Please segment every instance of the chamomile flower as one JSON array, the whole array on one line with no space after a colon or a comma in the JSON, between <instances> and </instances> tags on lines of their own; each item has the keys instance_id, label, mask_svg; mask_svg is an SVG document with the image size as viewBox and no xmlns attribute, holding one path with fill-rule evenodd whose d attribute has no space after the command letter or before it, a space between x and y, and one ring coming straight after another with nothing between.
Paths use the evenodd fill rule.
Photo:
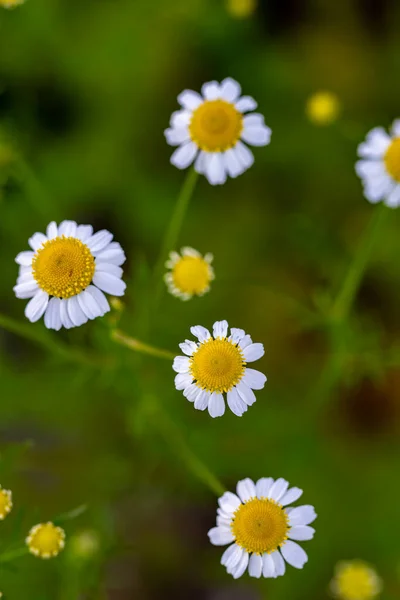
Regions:
<instances>
[{"instance_id":1,"label":"chamomile flower","mask_svg":"<svg viewBox=\"0 0 400 600\"><path fill-rule=\"evenodd\" d=\"M30 531L26 539L26 543L31 553L40 558L47 559L57 556L61 552L65 545L65 533L63 529L54 525L52 522L46 522L48 523L39 524L33 527Z\"/></svg>"},{"instance_id":2,"label":"chamomile flower","mask_svg":"<svg viewBox=\"0 0 400 600\"><path fill-rule=\"evenodd\" d=\"M213 323L213 335L205 328L201 326L192 327L190 331L197 338L198 342L187 340L179 345L182 351L187 356L179 356L174 359L173 368L178 374L175 378L175 388L183 391L183 395L199 410L207 409L211 417L218 417L223 415L225 411L224 393L226 394L228 406L235 415L240 416L257 400L253 390L261 390L264 386L267 379L263 373L247 367L247 363L255 361L264 355L264 346L260 343L253 343L251 337L243 329L232 328L228 337L228 324L226 320Z\"/></svg>"},{"instance_id":3,"label":"chamomile flower","mask_svg":"<svg viewBox=\"0 0 400 600\"><path fill-rule=\"evenodd\" d=\"M328 125L336 120L340 111L340 103L338 98L334 93L327 91L321 91L314 94L308 98L306 106L306 113L310 121L311 121L317 125Z\"/></svg>"},{"instance_id":4,"label":"chamomile flower","mask_svg":"<svg viewBox=\"0 0 400 600\"><path fill-rule=\"evenodd\" d=\"M19 5L23 4L26 1L24 0L0 0L0 6L2 6L5 8L9 9L14 8Z\"/></svg>"},{"instance_id":5,"label":"chamomile flower","mask_svg":"<svg viewBox=\"0 0 400 600\"><path fill-rule=\"evenodd\" d=\"M335 571L335 575L330 585L331 593L341 600L372 600L382 591L382 580L371 566L360 560L355 560L351 561L343 561L337 564Z\"/></svg>"},{"instance_id":6,"label":"chamomile flower","mask_svg":"<svg viewBox=\"0 0 400 600\"><path fill-rule=\"evenodd\" d=\"M269 477L260 479L255 483L248 478L238 482L236 490L237 494L226 492L218 499L217 526L207 532L211 543L217 546L231 544L222 555L221 563L235 579L241 577L247 568L251 577L275 578L285 574L285 562L300 570L308 560L307 554L296 541L312 540L315 530L308 525L313 522L317 516L313 507L309 505L295 507L289 506L303 494L302 490L296 487L289 488L289 483L281 478L275 480Z\"/></svg>"},{"instance_id":7,"label":"chamomile flower","mask_svg":"<svg viewBox=\"0 0 400 600\"><path fill-rule=\"evenodd\" d=\"M190 90L183 91L177 98L182 109L172 114L169 130L164 131L168 144L180 147L172 154L171 163L179 169L185 169L195 161L194 167L197 172L205 175L211 185L224 184L228 176L235 178L249 168L254 162L254 155L243 142L255 146L263 146L269 144L272 130L264 124L264 117L260 114L244 114L257 108L257 102L250 96L241 96L241 87L234 79L227 78L220 83L213 81L203 84L201 94Z\"/></svg>"},{"instance_id":8,"label":"chamomile flower","mask_svg":"<svg viewBox=\"0 0 400 600\"><path fill-rule=\"evenodd\" d=\"M368 133L366 141L359 145L358 150L358 155L363 159L356 163L356 171L363 183L365 197L372 203L383 201L387 206L392 208L400 206L400 119L396 119L393 124L390 135L381 127L374 128Z\"/></svg>"},{"instance_id":9,"label":"chamomile flower","mask_svg":"<svg viewBox=\"0 0 400 600\"><path fill-rule=\"evenodd\" d=\"M165 265L170 271L165 274L164 278L170 293L184 300L190 300L194 295L201 296L210 290L210 283L215 277L213 269L211 265L213 258L212 254L208 253L203 257L197 250L189 247L185 247L181 249L181 254L175 252L171 252L168 260Z\"/></svg>"},{"instance_id":10,"label":"chamomile flower","mask_svg":"<svg viewBox=\"0 0 400 600\"><path fill-rule=\"evenodd\" d=\"M119 243L112 241L113 235L105 229L93 234L92 225L78 225L73 221L63 221L58 227L54 221L49 224L46 233L35 233L29 240L31 251L20 252L15 260L20 266L19 275L14 291L18 298L31 299L25 309L25 315L32 322L37 322L43 315L46 328L58 330L62 327L70 328L82 325L90 319L102 316L111 309L103 292L117 296L123 296L126 286L121 278L123 273L121 267L125 260L125 255Z\"/></svg>"},{"instance_id":11,"label":"chamomile flower","mask_svg":"<svg viewBox=\"0 0 400 600\"><path fill-rule=\"evenodd\" d=\"M2 520L9 514L11 510L13 505L12 502L12 492L4 489L0 486L0 520Z\"/></svg>"}]
</instances>

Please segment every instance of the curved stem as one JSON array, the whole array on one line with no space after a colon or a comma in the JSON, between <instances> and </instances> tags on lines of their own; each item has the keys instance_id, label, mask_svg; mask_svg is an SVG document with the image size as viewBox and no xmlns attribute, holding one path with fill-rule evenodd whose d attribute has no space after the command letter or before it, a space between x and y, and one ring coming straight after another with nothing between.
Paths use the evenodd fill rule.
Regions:
<instances>
[{"instance_id":1,"label":"curved stem","mask_svg":"<svg viewBox=\"0 0 400 600\"><path fill-rule=\"evenodd\" d=\"M150 355L155 357L169 360L173 360L176 355L166 350L155 347L140 341L127 335L119 330L112 330L111 335L111 339L116 342L134 351L144 354Z\"/></svg>"},{"instance_id":2,"label":"curved stem","mask_svg":"<svg viewBox=\"0 0 400 600\"><path fill-rule=\"evenodd\" d=\"M6 551L1 554L0 555L0 564L2 563L9 562L17 558L24 556L29 553L28 547L24 546L25 547L21 547L14 550Z\"/></svg>"}]
</instances>

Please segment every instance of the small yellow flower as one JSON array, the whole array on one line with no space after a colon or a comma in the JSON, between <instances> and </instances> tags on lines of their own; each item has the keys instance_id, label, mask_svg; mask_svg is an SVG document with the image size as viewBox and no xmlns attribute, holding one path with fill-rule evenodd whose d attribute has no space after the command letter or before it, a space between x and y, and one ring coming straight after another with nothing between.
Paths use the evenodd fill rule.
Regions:
<instances>
[{"instance_id":1,"label":"small yellow flower","mask_svg":"<svg viewBox=\"0 0 400 600\"><path fill-rule=\"evenodd\" d=\"M204 257L197 251L189 247L185 247L181 249L181 254L171 251L169 259L165 265L170 270L164 277L170 293L184 300L190 300L194 295L201 296L210 290L210 283L215 277L213 269L211 265L213 258L212 254L208 253Z\"/></svg>"},{"instance_id":2,"label":"small yellow flower","mask_svg":"<svg viewBox=\"0 0 400 600\"><path fill-rule=\"evenodd\" d=\"M326 125L332 123L338 118L340 111L340 103L338 98L334 93L327 91L319 91L308 98L306 106L306 113L309 120L318 125Z\"/></svg>"},{"instance_id":3,"label":"small yellow flower","mask_svg":"<svg viewBox=\"0 0 400 600\"><path fill-rule=\"evenodd\" d=\"M33 527L30 531L26 539L26 543L30 552L36 556L46 559L57 556L64 547L65 545L65 533L63 529L54 525L52 522L46 522L48 523L39 524Z\"/></svg>"},{"instance_id":4,"label":"small yellow flower","mask_svg":"<svg viewBox=\"0 0 400 600\"><path fill-rule=\"evenodd\" d=\"M360 560L355 560L351 561L341 562L336 566L335 575L330 586L334 595L342 600L371 600L379 594L382 588L382 583L381 579L370 565Z\"/></svg>"},{"instance_id":5,"label":"small yellow flower","mask_svg":"<svg viewBox=\"0 0 400 600\"><path fill-rule=\"evenodd\" d=\"M257 0L226 0L226 9L229 14L233 17L239 19L246 18L254 14L257 8Z\"/></svg>"},{"instance_id":6,"label":"small yellow flower","mask_svg":"<svg viewBox=\"0 0 400 600\"><path fill-rule=\"evenodd\" d=\"M69 547L71 548L71 552L78 558L89 558L96 554L100 547L100 540L99 536L97 532L93 530L83 530L74 535L69 541Z\"/></svg>"},{"instance_id":7,"label":"small yellow flower","mask_svg":"<svg viewBox=\"0 0 400 600\"><path fill-rule=\"evenodd\" d=\"M0 520L2 520L9 514L11 510L13 505L12 502L12 492L8 490L4 490L0 485Z\"/></svg>"},{"instance_id":8,"label":"small yellow flower","mask_svg":"<svg viewBox=\"0 0 400 600\"><path fill-rule=\"evenodd\" d=\"M2 6L5 8L9 9L14 8L19 5L23 4L26 1L24 0L0 0L0 6Z\"/></svg>"}]
</instances>

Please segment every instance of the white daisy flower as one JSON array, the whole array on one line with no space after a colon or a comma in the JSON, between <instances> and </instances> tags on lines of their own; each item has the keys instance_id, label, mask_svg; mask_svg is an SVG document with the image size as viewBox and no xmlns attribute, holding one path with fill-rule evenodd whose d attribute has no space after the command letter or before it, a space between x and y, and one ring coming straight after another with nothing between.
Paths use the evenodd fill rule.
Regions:
<instances>
[{"instance_id":1,"label":"white daisy flower","mask_svg":"<svg viewBox=\"0 0 400 600\"><path fill-rule=\"evenodd\" d=\"M192 327L190 331L198 339L198 343L188 340L179 345L182 351L187 356L179 356L174 359L173 368L178 374L175 378L175 388L183 391L183 395L199 410L207 409L212 418L224 415L225 410L224 394L226 394L228 406L235 415L240 416L257 400L253 390L261 390L264 386L267 379L263 373L247 367L247 363L255 361L264 355L264 346L260 343L253 343L251 337L243 329L231 328L231 334L228 338L228 324L225 320L214 323L212 337L208 330L201 326Z\"/></svg>"},{"instance_id":2,"label":"white daisy flower","mask_svg":"<svg viewBox=\"0 0 400 600\"><path fill-rule=\"evenodd\" d=\"M32 250L19 253L15 260L20 266L19 275L14 291L17 297L23 299L31 299L25 309L25 315L32 322L37 322L43 315L46 328L58 330L62 327L70 328L82 325L90 319L102 316L111 309L103 292L116 296L123 296L126 286L121 278L123 273L121 266L125 261L125 255L119 243L112 241L113 235L105 229L93 234L92 225L78 225L73 221L63 221L58 227L54 221L47 226L46 235L37 232L28 240Z\"/></svg>"},{"instance_id":3,"label":"white daisy flower","mask_svg":"<svg viewBox=\"0 0 400 600\"><path fill-rule=\"evenodd\" d=\"M373 128L368 134L365 142L359 145L358 150L358 155L363 159L356 163L356 171L358 175L362 180L364 188L364 196L372 203L376 203L382 201L389 207L394 208L400 206L400 119L396 119L393 123L390 136L382 127Z\"/></svg>"},{"instance_id":4,"label":"white daisy flower","mask_svg":"<svg viewBox=\"0 0 400 600\"><path fill-rule=\"evenodd\" d=\"M171 271L165 274L164 279L170 293L184 300L190 300L194 295L201 296L210 290L210 283L215 277L211 264L214 256L208 252L204 257L196 250L189 247L185 247L181 249L181 254L175 252L171 252L168 260L164 265Z\"/></svg>"},{"instance_id":5,"label":"white daisy flower","mask_svg":"<svg viewBox=\"0 0 400 600\"><path fill-rule=\"evenodd\" d=\"M171 163L180 169L185 169L195 161L195 171L205 175L211 185L224 184L228 175L233 178L241 174L254 163L254 155L243 142L255 146L263 146L269 144L272 130L264 124L264 117L260 114L244 114L257 108L257 102L250 96L241 96L241 86L234 80L226 77L221 84L215 81L205 83L202 87L202 95L190 90L183 91L177 98L182 109L172 114L169 130L164 131L168 144L180 147L172 154Z\"/></svg>"},{"instance_id":6,"label":"white daisy flower","mask_svg":"<svg viewBox=\"0 0 400 600\"><path fill-rule=\"evenodd\" d=\"M237 494L226 492L218 499L217 526L207 532L211 543L215 545L231 544L222 555L221 563L235 579L241 577L247 568L251 577L275 578L285 574L285 562L300 570L308 560L307 554L295 541L303 541L312 539L316 530L309 526L317 516L313 507L307 504L297 507L288 507L302 495L302 490L295 487L289 489L289 483L281 478L275 480L271 477L259 479L255 484L249 477L237 483Z\"/></svg>"}]
</instances>

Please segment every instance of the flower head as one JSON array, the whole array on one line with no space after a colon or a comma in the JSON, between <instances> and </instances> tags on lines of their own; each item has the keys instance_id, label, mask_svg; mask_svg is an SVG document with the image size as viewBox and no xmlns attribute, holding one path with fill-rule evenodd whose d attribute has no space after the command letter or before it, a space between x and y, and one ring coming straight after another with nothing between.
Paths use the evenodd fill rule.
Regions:
<instances>
[{"instance_id":1,"label":"flower head","mask_svg":"<svg viewBox=\"0 0 400 600\"><path fill-rule=\"evenodd\" d=\"M24 0L0 0L0 6L2 6L5 8L9 9L14 8L19 5L23 4L26 1Z\"/></svg>"},{"instance_id":2,"label":"flower head","mask_svg":"<svg viewBox=\"0 0 400 600\"><path fill-rule=\"evenodd\" d=\"M228 325L227 321L214 322L212 337L208 330L201 326L191 327L191 333L197 338L198 342L187 340L179 345L185 356L179 356L174 359L173 368L178 374L175 378L175 388L182 391L185 397L199 410L207 410L212 417L218 417L223 415L225 411L224 393L226 394L228 406L235 415L241 416L256 400L253 390L259 390L264 387L266 380L265 375L258 371L247 367L247 363L255 361L264 355L264 346L260 343L253 343L251 337L243 329L231 328L231 333L228 337Z\"/></svg>"},{"instance_id":3,"label":"flower head","mask_svg":"<svg viewBox=\"0 0 400 600\"><path fill-rule=\"evenodd\" d=\"M372 203L376 203L382 201L388 206L393 208L400 206L400 119L394 121L390 136L383 128L378 127L370 131L367 136L366 141L359 145L358 150L358 155L363 159L356 163L356 171L358 175L362 180L364 188L364 196Z\"/></svg>"},{"instance_id":4,"label":"flower head","mask_svg":"<svg viewBox=\"0 0 400 600\"><path fill-rule=\"evenodd\" d=\"M228 77L220 84L215 81L203 84L202 95L190 90L183 91L177 98L182 109L172 114L170 128L165 131L167 142L171 145L180 147L172 154L171 163L182 170L194 162L195 171L205 175L211 185L224 184L228 176L236 177L249 168L254 162L253 154L241 140L253 146L263 146L270 143L271 131L264 123L264 117L259 114L244 114L257 108L255 100L248 96L240 96L242 87L234 80Z\"/></svg>"},{"instance_id":5,"label":"flower head","mask_svg":"<svg viewBox=\"0 0 400 600\"><path fill-rule=\"evenodd\" d=\"M242 19L249 17L254 14L257 8L257 0L226 0L226 7L227 11L233 18Z\"/></svg>"},{"instance_id":6,"label":"flower head","mask_svg":"<svg viewBox=\"0 0 400 600\"><path fill-rule=\"evenodd\" d=\"M326 125L331 123L337 119L340 111L340 105L338 97L334 93L327 91L321 91L314 94L307 100L306 109L306 114L311 121L318 125Z\"/></svg>"},{"instance_id":7,"label":"flower head","mask_svg":"<svg viewBox=\"0 0 400 600\"><path fill-rule=\"evenodd\" d=\"M250 478L237 482L237 494L227 492L218 500L217 525L208 532L211 543L215 545L231 544L222 555L221 563L235 579L241 577L248 567L250 576L258 578L262 575L267 578L282 576L285 572L285 561L296 568L302 568L308 559L307 554L294 540L303 541L312 539L316 530L309 526L317 516L312 506L286 507L296 501L302 494L302 490L295 487L289 489L289 483L281 478L275 480L271 477L259 479L255 484Z\"/></svg>"},{"instance_id":8,"label":"flower head","mask_svg":"<svg viewBox=\"0 0 400 600\"><path fill-rule=\"evenodd\" d=\"M12 492L4 489L0 486L0 520L2 520L9 514L11 510L13 505L12 502Z\"/></svg>"},{"instance_id":9,"label":"flower head","mask_svg":"<svg viewBox=\"0 0 400 600\"><path fill-rule=\"evenodd\" d=\"M89 558L96 554L100 547L100 538L98 533L94 530L82 530L74 535L69 541L69 546L72 552L76 557L81 558Z\"/></svg>"},{"instance_id":10,"label":"flower head","mask_svg":"<svg viewBox=\"0 0 400 600\"><path fill-rule=\"evenodd\" d=\"M54 525L52 522L46 522L48 523L39 524L33 527L30 531L26 539L26 543L30 552L36 556L46 559L57 556L65 546L65 533L63 529Z\"/></svg>"},{"instance_id":11,"label":"flower head","mask_svg":"<svg viewBox=\"0 0 400 600\"><path fill-rule=\"evenodd\" d=\"M351 561L344 561L337 564L334 577L330 584L331 590L335 596L343 600L371 600L379 594L382 588L382 583L381 579L373 568L365 562L357 560Z\"/></svg>"},{"instance_id":12,"label":"flower head","mask_svg":"<svg viewBox=\"0 0 400 600\"><path fill-rule=\"evenodd\" d=\"M184 300L190 300L194 295L201 296L210 290L210 283L214 278L214 271L211 265L213 258L212 254L208 253L203 257L199 252L192 248L188 247L181 248L181 254L171 251L169 259L165 265L170 271L164 277L170 293Z\"/></svg>"},{"instance_id":13,"label":"flower head","mask_svg":"<svg viewBox=\"0 0 400 600\"><path fill-rule=\"evenodd\" d=\"M125 255L119 243L112 241L113 235L104 229L94 234L91 225L78 225L73 221L63 221L58 227L54 221L49 224L46 233L36 233L28 240L32 251L21 252L15 259L20 266L19 275L14 291L18 298L31 299L25 309L25 315L32 322L36 322L44 315L45 326L51 329L70 328L82 325L90 319L102 316L111 309L103 292L118 296L123 296L126 286L122 279L122 270L120 266L125 262Z\"/></svg>"}]
</instances>

